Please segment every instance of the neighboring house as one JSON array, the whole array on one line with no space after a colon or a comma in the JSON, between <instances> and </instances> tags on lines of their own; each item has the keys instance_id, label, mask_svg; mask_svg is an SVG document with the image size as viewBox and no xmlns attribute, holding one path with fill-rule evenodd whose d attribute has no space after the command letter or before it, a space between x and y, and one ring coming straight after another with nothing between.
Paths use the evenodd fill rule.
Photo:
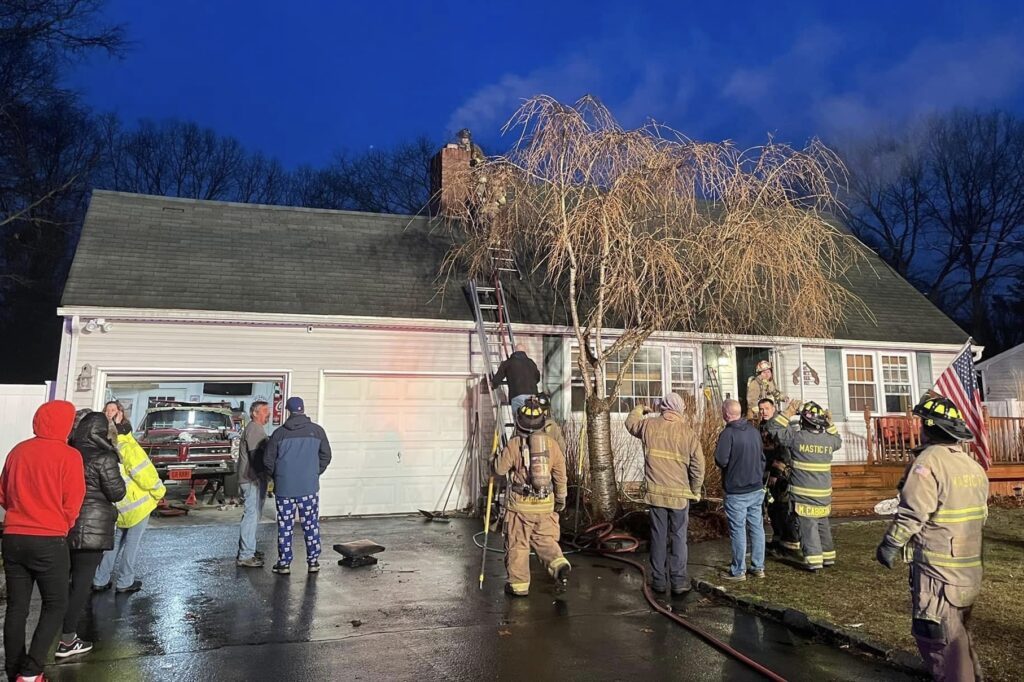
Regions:
<instances>
[{"instance_id":1,"label":"neighboring house","mask_svg":"<svg viewBox=\"0 0 1024 682\"><path fill-rule=\"evenodd\" d=\"M481 372L471 311L458 281L438 292L438 268L448 248L447 236L426 218L193 200L94 191L58 313L65 318L57 393L81 406L100 408L105 398L123 389L150 394L193 381L277 386L281 397L302 395L309 415L324 426L334 446L334 462L324 476L321 507L325 515L407 512L440 507L447 481L467 450L480 454L488 449L489 400L480 389ZM830 407L845 436L840 462L861 463L867 460L865 414L905 413L953 358L968 336L877 257L850 274L850 286L872 311L874 320L852 317L832 339L717 337L665 332L652 336L629 369L616 412L622 416L635 402L671 390L692 394L703 390L711 367L720 377L722 394L739 397L758 358L773 357L779 386L791 396L812 399ZM544 386L553 393L556 415L566 419L582 408L582 389L575 378L575 341L562 310L524 282L510 282L508 295L517 338L542 367ZM467 449L472 433L482 436Z\"/></svg>"},{"instance_id":2,"label":"neighboring house","mask_svg":"<svg viewBox=\"0 0 1024 682\"><path fill-rule=\"evenodd\" d=\"M1024 400L1024 344L1021 344L976 364L976 368L981 377L984 399L988 401L997 401Z\"/></svg>"}]
</instances>

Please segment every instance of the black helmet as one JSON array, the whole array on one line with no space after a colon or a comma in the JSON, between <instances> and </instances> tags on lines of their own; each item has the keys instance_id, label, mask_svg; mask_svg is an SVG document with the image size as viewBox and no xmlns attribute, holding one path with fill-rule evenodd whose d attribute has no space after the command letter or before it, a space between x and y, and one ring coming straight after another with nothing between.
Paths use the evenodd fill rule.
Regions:
<instances>
[{"instance_id":1,"label":"black helmet","mask_svg":"<svg viewBox=\"0 0 1024 682\"><path fill-rule=\"evenodd\" d=\"M520 407L515 416L515 421L518 428L522 431L527 433L531 433L544 427L545 421L545 412L539 401L535 397L529 399Z\"/></svg>"},{"instance_id":2,"label":"black helmet","mask_svg":"<svg viewBox=\"0 0 1024 682\"><path fill-rule=\"evenodd\" d=\"M919 416L926 430L937 430L957 441L974 441L974 436L967 426L959 409L949 399L939 396L926 396L913 410L913 414Z\"/></svg>"},{"instance_id":3,"label":"black helmet","mask_svg":"<svg viewBox=\"0 0 1024 682\"><path fill-rule=\"evenodd\" d=\"M541 408L546 415L550 414L551 408L551 398L546 392L542 392L537 394L536 398Z\"/></svg>"},{"instance_id":4,"label":"black helmet","mask_svg":"<svg viewBox=\"0 0 1024 682\"><path fill-rule=\"evenodd\" d=\"M812 401L804 403L800 411L800 419L803 424L813 429L819 430L828 427L828 419L824 409L819 405Z\"/></svg>"}]
</instances>

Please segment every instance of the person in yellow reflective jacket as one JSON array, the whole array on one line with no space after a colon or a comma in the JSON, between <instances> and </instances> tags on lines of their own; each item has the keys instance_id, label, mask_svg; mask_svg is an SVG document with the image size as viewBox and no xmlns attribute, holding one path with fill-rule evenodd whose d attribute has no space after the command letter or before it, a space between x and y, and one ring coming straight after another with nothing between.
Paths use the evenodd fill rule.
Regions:
<instances>
[{"instance_id":1,"label":"person in yellow reflective jacket","mask_svg":"<svg viewBox=\"0 0 1024 682\"><path fill-rule=\"evenodd\" d=\"M121 464L121 474L126 484L126 496L116 504L118 512L113 549L106 551L93 580L93 591L105 591L113 586L112 578L116 572L116 592L121 593L132 593L141 590L142 581L136 578L138 570L137 560L142 537L148 524L149 516L166 493L166 489L151 461L132 435L129 424L126 420L115 424L118 431L117 445Z\"/></svg>"},{"instance_id":2,"label":"person in yellow reflective jacket","mask_svg":"<svg viewBox=\"0 0 1024 682\"><path fill-rule=\"evenodd\" d=\"M923 449L909 467L900 495L900 503L894 518L876 552L876 559L891 570L900 555L911 557L910 584L912 603L912 632L928 671L938 681L974 682L983 678L968 628L971 610L982 586L982 547L983 529L988 513L987 502L989 485L986 473L962 445L974 439L958 409L946 398L928 396L912 410L921 420Z\"/></svg>"}]
</instances>

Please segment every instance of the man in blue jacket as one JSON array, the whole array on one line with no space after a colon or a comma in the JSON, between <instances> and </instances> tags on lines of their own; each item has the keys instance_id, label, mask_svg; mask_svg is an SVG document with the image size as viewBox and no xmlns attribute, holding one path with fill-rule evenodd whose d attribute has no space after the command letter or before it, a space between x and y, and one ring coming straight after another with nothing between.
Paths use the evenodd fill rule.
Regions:
<instances>
[{"instance_id":1,"label":"man in blue jacket","mask_svg":"<svg viewBox=\"0 0 1024 682\"><path fill-rule=\"evenodd\" d=\"M719 437L715 454L716 464L721 468L725 500L724 504L729 526L733 559L729 570L723 577L728 580L739 581L747 580L746 564L747 532L749 526L751 541L751 573L756 577L764 577L765 539L762 515L762 507L764 495L763 478L765 463L761 436L758 430L741 417L741 404L735 400L727 400L723 403L722 412L726 425Z\"/></svg>"},{"instance_id":2,"label":"man in blue jacket","mask_svg":"<svg viewBox=\"0 0 1024 682\"><path fill-rule=\"evenodd\" d=\"M332 455L329 441L322 427L314 423L304 413L304 400L294 395L285 402L290 416L281 427L274 431L267 444L264 455L265 470L274 481L274 489L278 518L278 561L271 570L278 574L289 574L293 555L292 547L293 525L297 514L302 527L306 546L308 571L315 574L320 568L318 561L321 550L319 519L319 479L330 463Z\"/></svg>"}]
</instances>

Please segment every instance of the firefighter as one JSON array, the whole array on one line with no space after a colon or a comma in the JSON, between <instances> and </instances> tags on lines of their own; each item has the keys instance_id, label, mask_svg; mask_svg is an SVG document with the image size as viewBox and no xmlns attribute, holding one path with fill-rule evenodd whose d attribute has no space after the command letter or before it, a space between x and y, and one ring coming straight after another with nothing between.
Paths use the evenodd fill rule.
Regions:
<instances>
[{"instance_id":1,"label":"firefighter","mask_svg":"<svg viewBox=\"0 0 1024 682\"><path fill-rule=\"evenodd\" d=\"M653 416L653 410L645 405L637 405L628 415L624 425L627 431L643 443L645 461L644 502L648 503L651 528L650 561L651 565L651 589L661 594L670 588L674 596L683 596L691 588L687 573L689 502L699 500L705 476L705 463L699 439L684 417L686 410L684 400L677 393L668 393L658 403L660 414Z\"/></svg>"},{"instance_id":2,"label":"firefighter","mask_svg":"<svg viewBox=\"0 0 1024 682\"><path fill-rule=\"evenodd\" d=\"M762 360L757 363L754 376L748 378L746 395L747 415L748 419L753 420L760 400L768 398L779 404L786 399L778 388L773 377L773 368L771 362L767 360Z\"/></svg>"},{"instance_id":3,"label":"firefighter","mask_svg":"<svg viewBox=\"0 0 1024 682\"><path fill-rule=\"evenodd\" d=\"M551 401L550 396L546 393L542 392L537 395L537 399L544 413L545 421L542 431L547 435L556 441L564 455L566 451L566 442L563 431L556 421L551 417Z\"/></svg>"},{"instance_id":4,"label":"firefighter","mask_svg":"<svg viewBox=\"0 0 1024 682\"><path fill-rule=\"evenodd\" d=\"M531 547L559 585L565 587L571 567L563 555L558 543L560 535L559 513L565 509L567 493L566 469L563 451L556 442L543 431L545 420L543 408L535 397L530 397L515 415L516 433L501 452L493 460L494 474L508 477L508 497L505 521L505 558L507 574L506 593L517 597L528 596L530 581L530 558Z\"/></svg>"},{"instance_id":5,"label":"firefighter","mask_svg":"<svg viewBox=\"0 0 1024 682\"><path fill-rule=\"evenodd\" d=\"M982 578L982 534L987 515L988 481L985 471L967 452L962 444L974 439L955 404L943 397L927 397L912 410L921 420L923 450L910 466L895 517L876 551L876 559L890 570L904 550L911 559L910 584L912 603L912 633L927 668L935 680L966 682L981 679L981 671L967 626L972 606L980 591Z\"/></svg>"},{"instance_id":6,"label":"firefighter","mask_svg":"<svg viewBox=\"0 0 1024 682\"><path fill-rule=\"evenodd\" d=\"M785 550L799 550L800 546L795 522L790 510L789 483L782 449L769 427L777 413L775 403L769 398L763 398L758 404L760 419L760 429L766 465L765 476L767 492L765 503L773 532L772 540L768 547L770 551L780 553Z\"/></svg>"},{"instance_id":7,"label":"firefighter","mask_svg":"<svg viewBox=\"0 0 1024 682\"><path fill-rule=\"evenodd\" d=\"M793 401L781 415L777 415L769 424L769 429L781 446L784 466L782 472L788 476L791 513L794 513L805 568L813 572L835 564L836 556L829 520L832 489L831 464L834 452L842 446L842 440L835 426L831 424L831 415L814 401L808 402L799 407L800 423L799 427L789 425L789 418L797 412L800 401Z\"/></svg>"}]
</instances>

